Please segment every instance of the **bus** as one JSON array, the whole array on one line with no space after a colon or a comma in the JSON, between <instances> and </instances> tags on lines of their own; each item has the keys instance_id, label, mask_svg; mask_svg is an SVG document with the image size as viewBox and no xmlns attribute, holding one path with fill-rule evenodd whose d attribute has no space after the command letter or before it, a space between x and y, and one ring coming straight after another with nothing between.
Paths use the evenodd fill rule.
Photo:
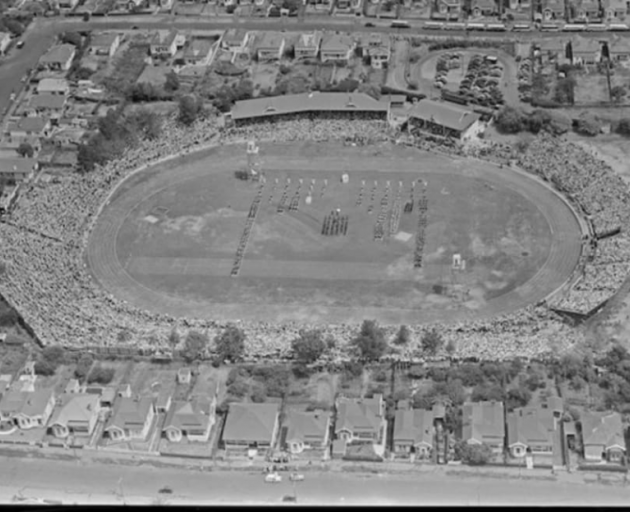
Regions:
<instances>
[{"instance_id":1,"label":"bus","mask_svg":"<svg viewBox=\"0 0 630 512\"><path fill-rule=\"evenodd\" d=\"M585 30L585 26L580 24L565 24L562 30L566 32L577 32Z\"/></svg>"},{"instance_id":2,"label":"bus","mask_svg":"<svg viewBox=\"0 0 630 512\"><path fill-rule=\"evenodd\" d=\"M626 31L630 30L630 27L626 24L610 24L609 26L609 30L612 31Z\"/></svg>"},{"instance_id":3,"label":"bus","mask_svg":"<svg viewBox=\"0 0 630 512\"><path fill-rule=\"evenodd\" d=\"M530 31L532 30L532 26L530 24L522 23L517 23L513 25L513 31Z\"/></svg>"},{"instance_id":4,"label":"bus","mask_svg":"<svg viewBox=\"0 0 630 512\"><path fill-rule=\"evenodd\" d=\"M543 23L541 26L541 30L544 31L558 31L560 30L560 26L556 24L552 23Z\"/></svg>"},{"instance_id":5,"label":"bus","mask_svg":"<svg viewBox=\"0 0 630 512\"><path fill-rule=\"evenodd\" d=\"M590 24L586 26L586 30L590 32L603 32L608 31L608 27L606 25L602 24Z\"/></svg>"},{"instance_id":6,"label":"bus","mask_svg":"<svg viewBox=\"0 0 630 512\"><path fill-rule=\"evenodd\" d=\"M485 28L485 27L483 23L467 23L466 28L466 30L474 31L473 30L479 31L483 31Z\"/></svg>"},{"instance_id":7,"label":"bus","mask_svg":"<svg viewBox=\"0 0 630 512\"><path fill-rule=\"evenodd\" d=\"M425 29L434 30L441 30L445 28L445 23L441 22L435 22L429 21L424 23L424 27Z\"/></svg>"},{"instance_id":8,"label":"bus","mask_svg":"<svg viewBox=\"0 0 630 512\"><path fill-rule=\"evenodd\" d=\"M396 20L391 23L390 27L393 28L407 29L411 27L410 26L409 22L401 20Z\"/></svg>"},{"instance_id":9,"label":"bus","mask_svg":"<svg viewBox=\"0 0 630 512\"><path fill-rule=\"evenodd\" d=\"M447 23L444 28L446 30L461 31L465 30L466 26L465 23Z\"/></svg>"},{"instance_id":10,"label":"bus","mask_svg":"<svg viewBox=\"0 0 630 512\"><path fill-rule=\"evenodd\" d=\"M488 23L485 27L487 31L492 31L499 32L506 31L506 27L504 24L500 23Z\"/></svg>"}]
</instances>

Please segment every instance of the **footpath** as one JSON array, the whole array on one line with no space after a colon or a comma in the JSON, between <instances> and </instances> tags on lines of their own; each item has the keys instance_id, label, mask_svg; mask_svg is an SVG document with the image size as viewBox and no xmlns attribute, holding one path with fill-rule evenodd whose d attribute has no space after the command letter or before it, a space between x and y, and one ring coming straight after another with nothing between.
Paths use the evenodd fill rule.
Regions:
<instances>
[{"instance_id":1,"label":"footpath","mask_svg":"<svg viewBox=\"0 0 630 512\"><path fill-rule=\"evenodd\" d=\"M376 474L399 478L404 477L413 478L423 475L439 475L458 479L467 478L482 478L555 482L566 484L583 485L611 485L624 487L628 485L627 475L618 473L589 471L574 471L494 466L473 467L456 464L439 465L404 462L389 462L376 463L333 460L324 462L318 461L299 461L289 464L289 468L303 473L324 473L333 472L372 475ZM215 471L219 472L240 471L262 473L271 463L260 460L233 460L229 461L203 458L168 456L132 452L86 449L68 449L49 447L16 446L7 447L0 447L0 456L9 457L40 458L51 460L75 461L80 464L100 464L134 466L151 466L157 468L181 468L189 471L210 472Z\"/></svg>"}]
</instances>

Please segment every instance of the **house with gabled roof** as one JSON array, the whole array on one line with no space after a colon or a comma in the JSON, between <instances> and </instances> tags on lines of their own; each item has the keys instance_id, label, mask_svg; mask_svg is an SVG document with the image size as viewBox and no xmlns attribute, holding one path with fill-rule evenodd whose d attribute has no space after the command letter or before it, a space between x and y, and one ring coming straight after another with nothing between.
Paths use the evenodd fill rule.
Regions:
<instances>
[{"instance_id":1,"label":"house with gabled roof","mask_svg":"<svg viewBox=\"0 0 630 512\"><path fill-rule=\"evenodd\" d=\"M58 78L44 78L38 82L36 90L38 94L53 94L66 95L70 92L70 88L67 80Z\"/></svg>"},{"instance_id":2,"label":"house with gabled roof","mask_svg":"<svg viewBox=\"0 0 630 512\"><path fill-rule=\"evenodd\" d=\"M595 22L601 20L599 0L574 0L570 5L571 20L575 22Z\"/></svg>"},{"instance_id":3,"label":"house with gabled roof","mask_svg":"<svg viewBox=\"0 0 630 512\"><path fill-rule=\"evenodd\" d=\"M499 9L498 4L496 0L472 0L471 5L471 16L475 18L487 16L494 16L499 13Z\"/></svg>"},{"instance_id":4,"label":"house with gabled roof","mask_svg":"<svg viewBox=\"0 0 630 512\"><path fill-rule=\"evenodd\" d=\"M381 394L376 394L372 398L352 399L342 397L337 400L336 407L335 437L344 441L346 445L357 444L371 444L376 455L383 455L385 446L387 423L385 416L385 404Z\"/></svg>"},{"instance_id":5,"label":"house with gabled roof","mask_svg":"<svg viewBox=\"0 0 630 512\"><path fill-rule=\"evenodd\" d=\"M624 21L626 17L628 9L627 5L625 0L602 0L601 2L604 15L604 19L611 21Z\"/></svg>"},{"instance_id":6,"label":"house with gabled roof","mask_svg":"<svg viewBox=\"0 0 630 512\"><path fill-rule=\"evenodd\" d=\"M301 34L294 46L295 57L296 59L307 58L312 58L314 59L318 57L322 40L322 33L319 31L315 31Z\"/></svg>"},{"instance_id":7,"label":"house with gabled roof","mask_svg":"<svg viewBox=\"0 0 630 512\"><path fill-rule=\"evenodd\" d=\"M465 140L480 132L484 126L481 123L481 115L465 107L453 103L438 101L427 99L422 99L412 106L408 112L409 122L410 127L440 135L449 136L461 140Z\"/></svg>"},{"instance_id":8,"label":"house with gabled roof","mask_svg":"<svg viewBox=\"0 0 630 512\"><path fill-rule=\"evenodd\" d=\"M234 53L241 53L245 51L251 38L250 32L243 29L236 29L232 28L227 30L223 35L220 43L221 47Z\"/></svg>"},{"instance_id":9,"label":"house with gabled roof","mask_svg":"<svg viewBox=\"0 0 630 512\"><path fill-rule=\"evenodd\" d=\"M30 116L35 116L44 115L50 117L58 117L62 115L66 105L67 99L64 95L52 94L45 93L47 94L38 94L31 97L24 110Z\"/></svg>"},{"instance_id":10,"label":"house with gabled roof","mask_svg":"<svg viewBox=\"0 0 630 512\"><path fill-rule=\"evenodd\" d=\"M274 447L279 433L279 415L280 411L279 404L234 403L230 404L222 438L227 451L240 451L252 449L261 449L265 450Z\"/></svg>"},{"instance_id":11,"label":"house with gabled roof","mask_svg":"<svg viewBox=\"0 0 630 512\"><path fill-rule=\"evenodd\" d=\"M620 414L616 412L583 412L581 419L582 443L584 451L584 458L586 462L599 462L620 463L626 453L626 446L622 419Z\"/></svg>"},{"instance_id":12,"label":"house with gabled roof","mask_svg":"<svg viewBox=\"0 0 630 512\"><path fill-rule=\"evenodd\" d=\"M576 36L570 40L571 47L572 61L572 65L595 64L601 59L601 43L597 40L580 36Z\"/></svg>"},{"instance_id":13,"label":"house with gabled roof","mask_svg":"<svg viewBox=\"0 0 630 512\"><path fill-rule=\"evenodd\" d=\"M621 61L630 60L630 39L623 37L616 37L611 41L609 42L608 47L611 60Z\"/></svg>"},{"instance_id":14,"label":"house with gabled roof","mask_svg":"<svg viewBox=\"0 0 630 512\"><path fill-rule=\"evenodd\" d=\"M505 424L504 407L502 402L490 401L484 401L475 403L468 402L463 405L462 410L463 417L462 428L462 440L471 445L485 444L489 446L494 454L502 454L504 449L505 437Z\"/></svg>"},{"instance_id":15,"label":"house with gabled roof","mask_svg":"<svg viewBox=\"0 0 630 512\"><path fill-rule=\"evenodd\" d=\"M113 57L119 47L121 40L120 36L118 34L111 32L102 32L94 35L93 36L90 42L90 46L89 50L91 54L104 56Z\"/></svg>"},{"instance_id":16,"label":"house with gabled roof","mask_svg":"<svg viewBox=\"0 0 630 512\"><path fill-rule=\"evenodd\" d=\"M564 0L543 0L542 4L542 19L545 21L549 21L556 20L561 21L565 20L566 14L565 9Z\"/></svg>"},{"instance_id":17,"label":"house with gabled roof","mask_svg":"<svg viewBox=\"0 0 630 512\"><path fill-rule=\"evenodd\" d=\"M176 30L164 31L158 31L154 32L150 40L150 55L153 57L166 56L173 57L177 51L177 38L178 34Z\"/></svg>"},{"instance_id":18,"label":"house with gabled roof","mask_svg":"<svg viewBox=\"0 0 630 512\"><path fill-rule=\"evenodd\" d=\"M387 34L377 33L371 33L366 35L362 38L361 45L363 55L369 57L371 67L375 69L382 69L384 65L388 63L391 56L391 43Z\"/></svg>"},{"instance_id":19,"label":"house with gabled roof","mask_svg":"<svg viewBox=\"0 0 630 512\"><path fill-rule=\"evenodd\" d=\"M183 58L187 65L198 66L209 66L213 53L213 43L206 39L192 39L184 51Z\"/></svg>"},{"instance_id":20,"label":"house with gabled roof","mask_svg":"<svg viewBox=\"0 0 630 512\"><path fill-rule=\"evenodd\" d=\"M145 440L149 433L155 417L155 412L154 403L152 397L145 397L135 398L121 397L116 400L111 416L106 425L104 431L108 438L114 441Z\"/></svg>"},{"instance_id":21,"label":"house with gabled roof","mask_svg":"<svg viewBox=\"0 0 630 512\"><path fill-rule=\"evenodd\" d=\"M7 391L0 400L0 420L12 422L20 428L25 430L44 427L53 411L55 403L55 396L52 389L44 389L33 391Z\"/></svg>"},{"instance_id":22,"label":"house with gabled roof","mask_svg":"<svg viewBox=\"0 0 630 512\"><path fill-rule=\"evenodd\" d=\"M525 407L516 409L507 415L507 444L510 455L515 458L521 458L527 455L545 456L552 457L554 449L554 433L558 427L558 423L551 410L540 407Z\"/></svg>"},{"instance_id":23,"label":"house with gabled roof","mask_svg":"<svg viewBox=\"0 0 630 512\"><path fill-rule=\"evenodd\" d=\"M47 136L50 130L50 122L46 119L42 117L24 117L13 121L9 121L7 129L7 135L12 139L22 139L28 137L42 137Z\"/></svg>"},{"instance_id":24,"label":"house with gabled roof","mask_svg":"<svg viewBox=\"0 0 630 512\"><path fill-rule=\"evenodd\" d=\"M344 34L329 33L324 35L321 44L320 57L322 62L337 61L343 61L347 62L351 57L357 45L355 40L351 36Z\"/></svg>"},{"instance_id":25,"label":"house with gabled roof","mask_svg":"<svg viewBox=\"0 0 630 512\"><path fill-rule=\"evenodd\" d=\"M254 42L254 50L258 59L262 61L271 60L280 60L284 53L286 45L286 37L280 32L273 32L267 31L265 32L259 33Z\"/></svg>"},{"instance_id":26,"label":"house with gabled roof","mask_svg":"<svg viewBox=\"0 0 630 512\"><path fill-rule=\"evenodd\" d=\"M297 455L307 452L325 453L330 443L330 435L332 420L332 414L328 411L322 411L320 410L304 412L288 409L282 430L281 443L290 454Z\"/></svg>"},{"instance_id":27,"label":"house with gabled roof","mask_svg":"<svg viewBox=\"0 0 630 512\"><path fill-rule=\"evenodd\" d=\"M67 438L71 434L77 434L86 436L90 436L93 432L98 420L100 409L98 396L92 394L70 393L61 395L57 401L52 415L48 424L48 428L55 437L63 439Z\"/></svg>"},{"instance_id":28,"label":"house with gabled roof","mask_svg":"<svg viewBox=\"0 0 630 512\"><path fill-rule=\"evenodd\" d=\"M38 161L34 158L26 158L16 157L14 158L0 157L0 175L9 181L17 183L29 180L38 168ZM22 382L27 387L31 379L24 379L15 382ZM23 387L22 390L26 390L29 388Z\"/></svg>"},{"instance_id":29,"label":"house with gabled roof","mask_svg":"<svg viewBox=\"0 0 630 512\"><path fill-rule=\"evenodd\" d=\"M180 442L185 439L191 442L207 442L209 438L212 427L215 423L216 419L215 412L216 403L209 399L196 398L186 401L175 401L171 406L167 414L162 430L163 436L171 442Z\"/></svg>"},{"instance_id":30,"label":"house with gabled roof","mask_svg":"<svg viewBox=\"0 0 630 512\"><path fill-rule=\"evenodd\" d=\"M462 11L462 4L461 0L434 0L431 4L431 17L435 19L458 19Z\"/></svg>"},{"instance_id":31,"label":"house with gabled roof","mask_svg":"<svg viewBox=\"0 0 630 512\"><path fill-rule=\"evenodd\" d=\"M393 439L394 453L398 456L407 456L414 454L419 458L429 458L433 452L435 431L434 424L434 415L432 410L410 409L398 409L395 413Z\"/></svg>"},{"instance_id":32,"label":"house with gabled roof","mask_svg":"<svg viewBox=\"0 0 630 512\"><path fill-rule=\"evenodd\" d=\"M69 44L62 44L51 48L45 55L41 57L39 62L42 66L50 71L68 71L72 64L76 51L75 45Z\"/></svg>"}]
</instances>

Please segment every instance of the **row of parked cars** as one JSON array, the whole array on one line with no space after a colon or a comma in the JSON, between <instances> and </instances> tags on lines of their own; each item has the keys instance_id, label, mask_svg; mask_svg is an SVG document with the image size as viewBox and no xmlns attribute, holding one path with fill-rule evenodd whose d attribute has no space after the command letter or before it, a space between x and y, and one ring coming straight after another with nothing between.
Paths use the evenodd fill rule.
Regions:
<instances>
[{"instance_id":1,"label":"row of parked cars","mask_svg":"<svg viewBox=\"0 0 630 512\"><path fill-rule=\"evenodd\" d=\"M446 77L449 71L453 69L459 69L462 65L462 55L459 53L454 52L450 53L446 53L439 56L436 65L436 72L434 80L434 86L439 89L443 88L447 84L447 79Z\"/></svg>"},{"instance_id":2,"label":"row of parked cars","mask_svg":"<svg viewBox=\"0 0 630 512\"><path fill-rule=\"evenodd\" d=\"M519 99L524 102L531 102L532 98L531 93L532 86L531 85L532 61L530 57L526 57L519 62L519 66L517 74L518 85L517 87L519 94Z\"/></svg>"},{"instance_id":3,"label":"row of parked cars","mask_svg":"<svg viewBox=\"0 0 630 512\"><path fill-rule=\"evenodd\" d=\"M459 95L468 99L469 103L491 108L502 106L504 102L503 94L500 88L500 82L504 72L502 64L497 61L496 57L476 54L471 59L468 65L466 74L459 87Z\"/></svg>"}]
</instances>

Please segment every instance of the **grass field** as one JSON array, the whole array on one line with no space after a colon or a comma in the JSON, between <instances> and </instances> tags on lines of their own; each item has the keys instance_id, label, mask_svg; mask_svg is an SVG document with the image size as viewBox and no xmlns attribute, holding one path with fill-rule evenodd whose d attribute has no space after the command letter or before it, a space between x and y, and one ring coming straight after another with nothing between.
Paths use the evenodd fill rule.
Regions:
<instances>
[{"instance_id":1,"label":"grass field","mask_svg":"<svg viewBox=\"0 0 630 512\"><path fill-rule=\"evenodd\" d=\"M195 304L206 313L210 305L223 315L237 318L327 320L335 310L344 317L369 314L386 323L411 322L422 312L423 318L476 313L497 305L503 308L530 300L539 300L564 281L579 256L579 228L569 209L551 192L527 177L477 161L458 160L397 147L364 150L333 145L264 146L261 165L265 174L260 203L238 277L229 276L250 208L261 184L236 180L233 172L245 165L244 149L226 148L137 176L118 191L104 217L117 225L114 240L93 236L91 245L97 252L99 243L115 244L115 263L139 287L157 297L172 299L182 308ZM423 194L428 200L422 267L415 268L413 262L419 223L418 201ZM326 216L337 209L348 221L346 235L325 236L321 233ZM452 271L453 255L459 254L466 263L465 270ZM159 300L141 305L180 314ZM375 227L380 216L385 236L375 241ZM98 254L92 253L91 266L99 278ZM401 209L413 198L414 209L407 214ZM544 277L539 272L543 266L556 265ZM274 318L268 318L270 306L276 307ZM298 210L286 210L294 199ZM350 182L340 181L345 172Z\"/></svg>"}]
</instances>

